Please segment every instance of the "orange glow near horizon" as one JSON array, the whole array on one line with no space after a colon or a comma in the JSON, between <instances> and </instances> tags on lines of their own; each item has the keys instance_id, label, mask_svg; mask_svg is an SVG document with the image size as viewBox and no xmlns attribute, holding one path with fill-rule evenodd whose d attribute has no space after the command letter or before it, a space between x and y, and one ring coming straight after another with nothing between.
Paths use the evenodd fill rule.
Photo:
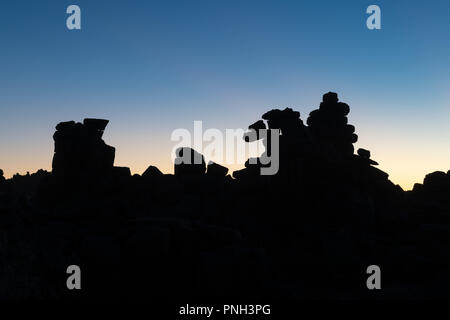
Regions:
<instances>
[{"instance_id":1,"label":"orange glow near horizon","mask_svg":"<svg viewBox=\"0 0 450 320\"><path fill-rule=\"evenodd\" d=\"M446 171L450 169L450 150L448 146L450 135L447 124L449 117L448 112L428 114L434 121L427 123L421 118L422 114L391 115L387 118L377 110L376 104L370 105L364 110L358 107L364 102L344 98L351 106L349 123L354 124L359 138L355 146L355 153L358 148L364 148L371 151L371 158L379 163L378 168L389 174L389 178L393 183L398 184L405 190L411 190L415 183L422 183L426 174L436 171ZM157 166L163 173L173 173L173 164L171 160L171 150L177 143L169 139L174 128L169 128L169 124L154 125L155 121L148 123L144 120L114 118L107 116L111 119L103 138L107 144L116 147L115 165L130 167L132 174L142 174L149 165ZM38 169L51 170L51 163L53 155L53 141L54 123L30 130L27 123L17 122L7 134L16 137L14 143L6 140L2 141L1 151L3 150L0 166L6 178L10 178L16 173L23 174L36 172ZM236 122L244 128L246 123L252 123L268 108L252 107L239 115L235 114L226 119L216 119L205 122L204 129L216 126L225 128ZM230 173L244 167L243 162L234 164L225 164ZM305 123L307 115L313 108L297 108L301 113L301 117ZM189 118L196 119L197 115L191 115L183 122L188 130L192 129L192 122ZM82 113L67 117L74 119L83 119ZM253 105L264 105L258 101Z\"/></svg>"},{"instance_id":2,"label":"orange glow near horizon","mask_svg":"<svg viewBox=\"0 0 450 320\"><path fill-rule=\"evenodd\" d=\"M430 147L426 150L411 147L404 143L401 148L394 142L387 142L383 145L379 144L377 148L369 148L371 151L371 158L377 161L379 164L378 168L388 173L390 179L393 183L398 184L405 190L410 190L415 183L422 183L426 174L436 171L442 171L446 172L449 168L450 150L434 150ZM116 147L116 152L115 165L130 167L132 174L142 174L149 165L157 166L163 173L173 174L173 164L170 157L170 153L173 146L169 144L155 152L150 149L140 148L137 146L129 146L125 143L115 143L107 143ZM39 152L34 149L30 150L18 149L10 158L2 159L2 167L5 177L9 178L16 173L23 174L36 172L38 169L51 170L51 164L53 153L53 146L44 148L38 146ZM244 167L242 163L235 164L225 164L231 173ZM355 147L355 151L359 147L367 147L358 142ZM430 154L435 154L436 156L430 158Z\"/></svg>"}]
</instances>

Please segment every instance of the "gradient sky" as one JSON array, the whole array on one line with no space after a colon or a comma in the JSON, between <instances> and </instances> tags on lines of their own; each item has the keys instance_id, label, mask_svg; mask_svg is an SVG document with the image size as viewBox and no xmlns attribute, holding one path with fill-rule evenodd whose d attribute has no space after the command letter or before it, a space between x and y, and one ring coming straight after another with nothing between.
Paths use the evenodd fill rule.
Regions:
<instances>
[{"instance_id":1,"label":"gradient sky","mask_svg":"<svg viewBox=\"0 0 450 320\"><path fill-rule=\"evenodd\" d=\"M175 143L169 138L175 128L193 129L193 120L202 120L204 128L245 128L269 109L291 107L299 111L305 123L309 112L318 107L323 93L334 90L351 108L348 122L355 125L359 140L356 146L371 150L372 158L380 163L379 168L389 173L391 180L408 190L428 172L450 169L450 18L450 1L320 1L217 1L132 1L81 0L27 1L1 1L0 9L0 166L8 177L15 173L33 172L40 168L50 170L53 151L52 135L57 122L95 117L111 120L104 135L105 142L116 147L116 165L130 167L133 173L142 173L149 164L155 165L165 172L173 172L170 153ZM80 5L82 14L82 31L66 29L66 7L72 4ZM367 30L365 9L373 3L381 7L382 30Z\"/></svg>"}]
</instances>

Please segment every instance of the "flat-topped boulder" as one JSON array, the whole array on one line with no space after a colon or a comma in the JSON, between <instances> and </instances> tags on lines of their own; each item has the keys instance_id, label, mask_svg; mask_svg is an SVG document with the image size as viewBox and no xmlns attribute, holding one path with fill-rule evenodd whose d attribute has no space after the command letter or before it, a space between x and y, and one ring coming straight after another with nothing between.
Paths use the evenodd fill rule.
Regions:
<instances>
[{"instance_id":1,"label":"flat-topped boulder","mask_svg":"<svg viewBox=\"0 0 450 320\"><path fill-rule=\"evenodd\" d=\"M54 175L74 176L85 175L94 175L98 173L104 173L109 171L113 168L115 155L115 148L108 145L102 139L103 132L109 120L99 119L91 119L87 118L81 123L77 123L73 121L61 122L56 127L56 131L53 136L55 143L55 149L52 166Z\"/></svg>"}]
</instances>

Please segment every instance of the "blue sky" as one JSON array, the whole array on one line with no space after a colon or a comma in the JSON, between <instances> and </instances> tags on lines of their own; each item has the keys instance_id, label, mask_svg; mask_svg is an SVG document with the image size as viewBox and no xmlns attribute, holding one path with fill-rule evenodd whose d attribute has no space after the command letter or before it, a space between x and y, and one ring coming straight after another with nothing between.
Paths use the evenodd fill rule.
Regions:
<instances>
[{"instance_id":1,"label":"blue sky","mask_svg":"<svg viewBox=\"0 0 450 320\"><path fill-rule=\"evenodd\" d=\"M17 0L0 4L0 165L8 177L16 172L34 171L40 168L50 169L53 149L52 135L57 122L95 117L111 120L105 135L106 142L116 147L116 164L131 167L132 171L140 173L151 163L170 173L171 132L177 128L192 128L194 120L202 120L205 128L245 128L269 109L291 107L299 110L305 123L310 111L318 107L323 93L334 90L351 108L350 119L360 137L357 145L371 150L374 158L396 183L408 188L430 171L450 169L449 127L450 87L449 1L187 1L61 1L23 1ZM67 30L66 25L66 8L73 3L81 7L82 30ZM367 30L365 8L376 3L381 9L382 30Z\"/></svg>"}]
</instances>

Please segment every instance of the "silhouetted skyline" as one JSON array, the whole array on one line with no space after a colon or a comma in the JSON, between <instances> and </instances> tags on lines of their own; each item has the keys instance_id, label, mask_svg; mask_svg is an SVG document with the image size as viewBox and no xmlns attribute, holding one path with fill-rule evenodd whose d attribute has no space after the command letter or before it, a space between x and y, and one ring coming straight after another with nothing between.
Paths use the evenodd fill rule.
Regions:
<instances>
[{"instance_id":1,"label":"silhouetted skyline","mask_svg":"<svg viewBox=\"0 0 450 320\"><path fill-rule=\"evenodd\" d=\"M355 148L368 148L392 181L409 190L429 172L448 169L450 158L448 125L450 117L449 63L450 47L447 42L449 29L447 19L450 8L448 1L377 1L382 13L382 30L368 30L365 25L367 1L294 1L222 2L199 1L193 2L136 1L126 2L76 0L82 11L82 30L70 32L65 26L66 8L72 1L50 1L17 1L4 3L0 12L0 36L3 48L0 52L0 166L8 178L15 173L34 172L41 168L50 170L53 151L51 136L57 123L74 119L102 118L111 120L104 138L117 148L116 164L130 167L132 172L141 174L151 164L166 172L173 172L170 151L175 143L170 141L170 133L177 128L192 128L194 120L202 120L206 128L246 128L256 115L269 109L290 107L300 112L303 119L317 106L317 97L328 91L339 92L341 99L352 106L350 121L357 127L359 138ZM240 166L228 166L232 172Z\"/></svg>"}]
</instances>

